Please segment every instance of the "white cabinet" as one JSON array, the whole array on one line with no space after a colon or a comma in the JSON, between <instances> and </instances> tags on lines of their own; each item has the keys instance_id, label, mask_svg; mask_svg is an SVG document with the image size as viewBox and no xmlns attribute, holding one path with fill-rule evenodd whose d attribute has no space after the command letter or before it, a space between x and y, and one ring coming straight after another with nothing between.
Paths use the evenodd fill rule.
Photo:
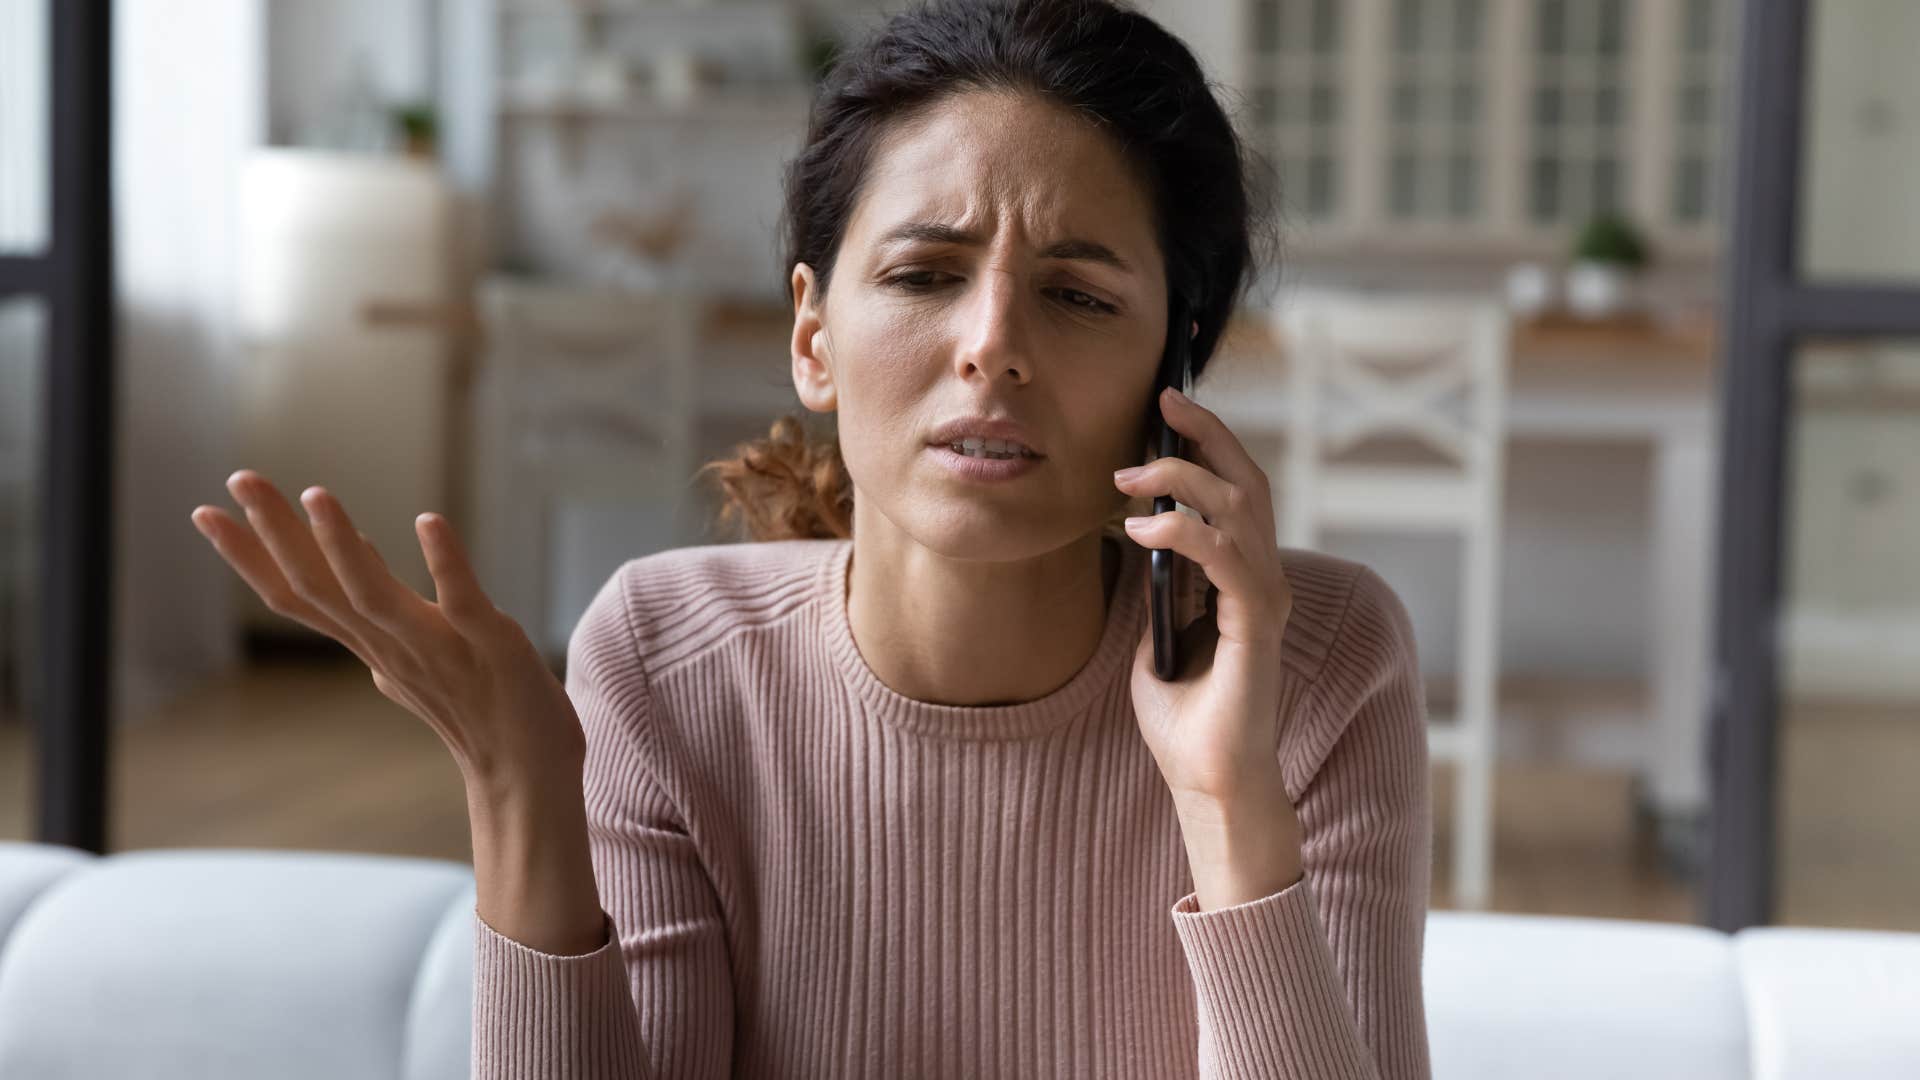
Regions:
<instances>
[{"instance_id":1,"label":"white cabinet","mask_svg":"<svg viewBox=\"0 0 1920 1080\"><path fill-rule=\"evenodd\" d=\"M440 305L449 301L453 274L449 250L450 195L432 167L400 158L277 149L259 151L248 160L243 177L243 239L240 314L242 341L238 463L266 474L292 500L308 485L322 484L338 496L399 578L431 598L433 593L412 523L417 513L445 510L446 434L449 349L444 328L373 325L365 316L371 302ZM247 622L286 631L292 624L269 612L250 590L238 590Z\"/></svg>"},{"instance_id":2,"label":"white cabinet","mask_svg":"<svg viewBox=\"0 0 1920 1080\"><path fill-rule=\"evenodd\" d=\"M1484 249L1561 251L1588 214L1621 210L1653 231L1665 251L1708 252L1717 205L1719 133L1723 125L1734 8L1725 0L1237 0L1220 8L1238 19L1243 51L1232 74L1244 99L1243 131L1278 167L1283 209L1314 250Z\"/></svg>"}]
</instances>

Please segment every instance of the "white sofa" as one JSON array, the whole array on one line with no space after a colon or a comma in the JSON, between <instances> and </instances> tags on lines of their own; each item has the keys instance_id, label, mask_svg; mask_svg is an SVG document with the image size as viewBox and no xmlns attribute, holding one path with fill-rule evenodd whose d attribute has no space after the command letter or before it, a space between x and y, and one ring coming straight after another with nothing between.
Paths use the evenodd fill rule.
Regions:
<instances>
[{"instance_id":1,"label":"white sofa","mask_svg":"<svg viewBox=\"0 0 1920 1080\"><path fill-rule=\"evenodd\" d=\"M463 863L346 854L215 849L143 851L100 857L56 846L0 843L0 1080L222 1080L226 1078L463 1080L469 1073L472 871ZM1920 934L1769 928L1728 935L1697 927L1630 921L1437 912L1430 915L1424 971L1434 1073L1439 1080L1635 1078L1818 1080L1920 1078Z\"/></svg>"}]
</instances>

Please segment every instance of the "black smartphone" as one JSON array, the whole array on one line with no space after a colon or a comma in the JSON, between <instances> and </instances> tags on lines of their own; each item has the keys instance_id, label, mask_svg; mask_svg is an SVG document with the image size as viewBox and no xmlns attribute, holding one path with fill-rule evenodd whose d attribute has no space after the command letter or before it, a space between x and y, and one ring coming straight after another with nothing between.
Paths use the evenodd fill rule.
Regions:
<instances>
[{"instance_id":1,"label":"black smartphone","mask_svg":"<svg viewBox=\"0 0 1920 1080\"><path fill-rule=\"evenodd\" d=\"M1165 387L1172 385L1190 395L1190 308L1184 297L1174 292L1169 301L1168 332L1149 410L1149 442L1155 457L1184 457L1184 439L1165 422L1160 396ZM1168 549L1155 548L1150 550L1150 615L1155 675L1162 680L1173 680L1179 668L1173 606L1177 573L1186 573L1185 558ZM1151 510L1155 515L1176 509L1176 500L1170 495L1155 496Z\"/></svg>"}]
</instances>

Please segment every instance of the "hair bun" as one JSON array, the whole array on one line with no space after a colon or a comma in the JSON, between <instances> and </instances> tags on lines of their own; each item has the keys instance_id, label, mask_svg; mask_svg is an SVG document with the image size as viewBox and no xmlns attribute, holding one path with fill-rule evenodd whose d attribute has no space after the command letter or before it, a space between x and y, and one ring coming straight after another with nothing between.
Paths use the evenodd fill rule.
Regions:
<instances>
[{"instance_id":1,"label":"hair bun","mask_svg":"<svg viewBox=\"0 0 1920 1080\"><path fill-rule=\"evenodd\" d=\"M725 499L718 518L723 525L739 528L746 540L759 541L814 538L851 538L853 490L836 438L816 438L790 413L775 419L767 436L737 445L732 456L707 463L698 473L712 474Z\"/></svg>"}]
</instances>

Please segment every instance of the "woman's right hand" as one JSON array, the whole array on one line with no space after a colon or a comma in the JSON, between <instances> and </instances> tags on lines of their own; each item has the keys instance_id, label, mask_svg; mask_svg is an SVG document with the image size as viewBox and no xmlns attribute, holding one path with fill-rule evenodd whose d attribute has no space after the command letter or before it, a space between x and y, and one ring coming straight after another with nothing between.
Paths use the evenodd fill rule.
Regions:
<instances>
[{"instance_id":1,"label":"woman's right hand","mask_svg":"<svg viewBox=\"0 0 1920 1080\"><path fill-rule=\"evenodd\" d=\"M423 512L414 523L437 596L431 602L394 577L365 534L356 529L340 502L322 487L309 487L300 497L309 518L304 521L274 485L258 473L242 469L229 478L226 486L243 508L251 530L218 507L203 505L191 512L194 524L271 610L339 641L367 666L379 691L429 724L452 752L472 793L477 786L499 792L552 783L567 784L577 797L585 736L569 698L521 627L492 603L481 588L458 538L444 516Z\"/></svg>"}]
</instances>

